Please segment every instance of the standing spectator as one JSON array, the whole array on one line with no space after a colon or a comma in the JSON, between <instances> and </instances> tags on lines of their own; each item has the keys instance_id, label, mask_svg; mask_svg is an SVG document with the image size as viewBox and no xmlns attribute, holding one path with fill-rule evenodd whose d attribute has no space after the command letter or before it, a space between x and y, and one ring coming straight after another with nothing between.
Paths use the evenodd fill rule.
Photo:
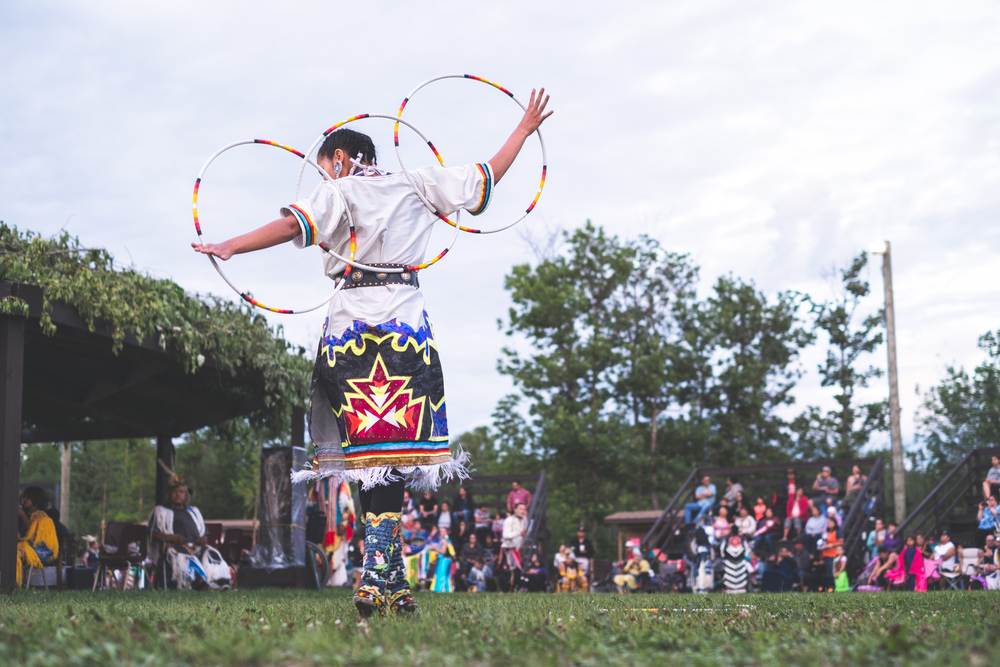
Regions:
<instances>
[{"instance_id":1,"label":"standing spectator","mask_svg":"<svg viewBox=\"0 0 1000 667\"><path fill-rule=\"evenodd\" d=\"M99 546L96 536L84 535L82 539L85 549L81 557L82 566L89 569L97 569L99 565L98 561L99 557Z\"/></svg>"},{"instance_id":2,"label":"standing spectator","mask_svg":"<svg viewBox=\"0 0 1000 667\"><path fill-rule=\"evenodd\" d=\"M421 524L425 530L430 531L432 527L436 527L438 523L438 515L439 507L437 498L429 491L424 493L419 505L420 516L419 519Z\"/></svg>"},{"instance_id":3,"label":"standing spectator","mask_svg":"<svg viewBox=\"0 0 1000 667\"><path fill-rule=\"evenodd\" d=\"M474 521L475 531L481 542L485 540L486 535L492 531L492 519L488 503L483 502L474 514Z\"/></svg>"},{"instance_id":4,"label":"standing spectator","mask_svg":"<svg viewBox=\"0 0 1000 667\"><path fill-rule=\"evenodd\" d=\"M817 550L817 543L826 534L827 520L822 515L819 509L814 506L810 506L812 515L805 525L804 532L798 538L812 554L816 554Z\"/></svg>"},{"instance_id":5,"label":"standing spectator","mask_svg":"<svg viewBox=\"0 0 1000 667\"><path fill-rule=\"evenodd\" d=\"M780 502L776 502L775 506L780 513L786 510L790 501L795 497L796 491L799 486L796 480L796 473L794 469L788 468L786 472L785 493ZM788 518L786 514L780 518Z\"/></svg>"},{"instance_id":6,"label":"standing spectator","mask_svg":"<svg viewBox=\"0 0 1000 667\"><path fill-rule=\"evenodd\" d=\"M832 517L826 519L826 526L823 541L824 547L822 551L822 555L826 571L828 587L832 590L835 584L835 574L834 567L837 556L837 548L843 544L836 521Z\"/></svg>"},{"instance_id":7,"label":"standing spectator","mask_svg":"<svg viewBox=\"0 0 1000 667\"><path fill-rule=\"evenodd\" d=\"M794 558L799 569L800 575L800 585L803 590L814 590L818 588L820 577L817 573L817 562L815 556L806 548L804 542L795 542Z\"/></svg>"},{"instance_id":8,"label":"standing spectator","mask_svg":"<svg viewBox=\"0 0 1000 667\"><path fill-rule=\"evenodd\" d=\"M993 535L1000 526L1000 511L998 508L997 497L991 494L986 501L980 503L979 509L977 514L978 526L977 531L978 537L976 546L985 544L986 539L988 535Z\"/></svg>"},{"instance_id":9,"label":"standing spectator","mask_svg":"<svg viewBox=\"0 0 1000 667\"><path fill-rule=\"evenodd\" d=\"M846 571L847 565L847 560L842 542L836 547L836 551L833 568L834 592L849 592L850 586L848 575Z\"/></svg>"},{"instance_id":10,"label":"standing spectator","mask_svg":"<svg viewBox=\"0 0 1000 667\"><path fill-rule=\"evenodd\" d=\"M761 546L766 542L769 553L774 553L774 538L781 530L780 522L776 519L772 508L767 508L765 512L764 517L758 524L754 536L753 548L755 552L760 553Z\"/></svg>"},{"instance_id":11,"label":"standing spectator","mask_svg":"<svg viewBox=\"0 0 1000 667\"><path fill-rule=\"evenodd\" d=\"M882 519L876 519L874 529L868 533L866 540L866 546L869 552L869 560L876 557L879 549L884 546L886 531Z\"/></svg>"},{"instance_id":12,"label":"standing spectator","mask_svg":"<svg viewBox=\"0 0 1000 667\"><path fill-rule=\"evenodd\" d=\"M493 519L492 529L494 536L494 541L498 542L502 540L503 526L506 520L510 516L510 512L497 512L497 516Z\"/></svg>"},{"instance_id":13,"label":"standing spectator","mask_svg":"<svg viewBox=\"0 0 1000 667\"><path fill-rule=\"evenodd\" d=\"M794 492L787 504L786 513L786 518L784 522L784 529L783 540L787 540L790 528L794 527L797 536L802 534L803 520L808 517L809 509L809 504L808 500L804 495L804 490L799 486Z\"/></svg>"},{"instance_id":14,"label":"standing spectator","mask_svg":"<svg viewBox=\"0 0 1000 667\"><path fill-rule=\"evenodd\" d=\"M991 461L991 467L988 471L987 476L982 484L984 499L988 499L991 496L1000 494L1000 456L992 456Z\"/></svg>"},{"instance_id":15,"label":"standing spectator","mask_svg":"<svg viewBox=\"0 0 1000 667\"><path fill-rule=\"evenodd\" d=\"M507 507L509 512L514 512L518 503L523 503L526 509L530 508L532 499L531 493L526 489L522 488L519 480L512 483L512 489L508 495L507 502Z\"/></svg>"},{"instance_id":16,"label":"standing spectator","mask_svg":"<svg viewBox=\"0 0 1000 667\"><path fill-rule=\"evenodd\" d=\"M483 544L483 556L482 567L485 579L489 582L492 579L494 570L499 560L499 555L496 550L493 535L489 532L484 539Z\"/></svg>"},{"instance_id":17,"label":"standing spectator","mask_svg":"<svg viewBox=\"0 0 1000 667\"><path fill-rule=\"evenodd\" d=\"M891 582L903 582L902 586L905 591L926 591L926 576L921 552L916 548L915 539L912 535L906 537L905 544L894 569L887 574L887 579Z\"/></svg>"},{"instance_id":18,"label":"standing spectator","mask_svg":"<svg viewBox=\"0 0 1000 667\"><path fill-rule=\"evenodd\" d=\"M815 501L818 505L822 506L826 504L826 499L830 497L835 499L839 492L839 483L836 478L832 476L832 469L828 466L824 466L814 482L812 488L819 493Z\"/></svg>"},{"instance_id":19,"label":"standing spectator","mask_svg":"<svg viewBox=\"0 0 1000 667\"><path fill-rule=\"evenodd\" d=\"M449 532L447 528L442 527L433 542L429 542L428 548L437 552L436 566L430 591L448 593L453 592L453 586L451 568L452 563L455 557L455 549L449 537Z\"/></svg>"},{"instance_id":20,"label":"standing spectator","mask_svg":"<svg viewBox=\"0 0 1000 667\"><path fill-rule=\"evenodd\" d=\"M576 563L585 579L591 570L592 560L595 554L594 547L592 543L586 535L586 531L585 526L581 524L578 528L576 540L572 543L572 549L575 557Z\"/></svg>"},{"instance_id":21,"label":"standing spectator","mask_svg":"<svg viewBox=\"0 0 1000 667\"><path fill-rule=\"evenodd\" d=\"M739 509L739 517L735 519L734 523L738 530L740 536L747 541L753 541L757 527L757 522L749 513L748 508L744 507Z\"/></svg>"},{"instance_id":22,"label":"standing spectator","mask_svg":"<svg viewBox=\"0 0 1000 667\"><path fill-rule=\"evenodd\" d=\"M516 576L520 574L521 568L521 549L527 526L526 516L527 512L527 506L522 502L517 504L514 509L514 513L505 519L503 525L503 540L501 546L506 565L511 573L510 587L513 589Z\"/></svg>"},{"instance_id":23,"label":"standing spectator","mask_svg":"<svg viewBox=\"0 0 1000 667\"><path fill-rule=\"evenodd\" d=\"M852 469L852 473L847 479L845 489L844 507L848 510L854 501L867 481L867 475L863 474L860 466L854 465Z\"/></svg>"},{"instance_id":24,"label":"standing spectator","mask_svg":"<svg viewBox=\"0 0 1000 667\"><path fill-rule=\"evenodd\" d=\"M453 532L452 537L453 544L458 552L461 552L462 547L469 541L470 537L474 534L469 528L464 520L459 520L457 530Z\"/></svg>"},{"instance_id":25,"label":"standing spectator","mask_svg":"<svg viewBox=\"0 0 1000 667\"><path fill-rule=\"evenodd\" d=\"M700 519L715 503L716 493L716 487L711 482L710 476L705 475L702 480L702 484L695 489L695 502L685 504L685 523L689 524Z\"/></svg>"},{"instance_id":26,"label":"standing spectator","mask_svg":"<svg viewBox=\"0 0 1000 667\"><path fill-rule=\"evenodd\" d=\"M453 497L452 509L453 513L461 519L468 523L472 521L472 516L475 505L472 496L465 487L459 487L457 494Z\"/></svg>"},{"instance_id":27,"label":"standing spectator","mask_svg":"<svg viewBox=\"0 0 1000 667\"><path fill-rule=\"evenodd\" d=\"M755 519L759 522L764 518L766 511L768 507L765 502L763 497L758 497L754 506L753 511Z\"/></svg>"},{"instance_id":28,"label":"standing spectator","mask_svg":"<svg viewBox=\"0 0 1000 667\"><path fill-rule=\"evenodd\" d=\"M721 541L730 534L731 528L731 524L729 520L727 507L723 506L719 508L718 514L712 526L716 540Z\"/></svg>"}]
</instances>

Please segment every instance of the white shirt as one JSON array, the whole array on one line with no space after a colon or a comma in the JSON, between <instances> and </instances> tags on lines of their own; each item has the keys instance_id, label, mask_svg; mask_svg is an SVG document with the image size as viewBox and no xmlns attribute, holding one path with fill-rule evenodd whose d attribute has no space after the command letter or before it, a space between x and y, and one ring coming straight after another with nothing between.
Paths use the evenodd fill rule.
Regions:
<instances>
[{"instance_id":1,"label":"white shirt","mask_svg":"<svg viewBox=\"0 0 1000 667\"><path fill-rule=\"evenodd\" d=\"M282 215L293 215L299 223L300 236L292 242L299 248L322 243L338 254L349 258L351 242L348 220L348 208L355 224L356 242L355 260L365 264L387 263L417 265L422 264L434 223L439 220L418 197L406 174L401 172L384 176L356 176L321 182L308 197L280 210ZM407 285L387 285L342 290L330 301L325 336L340 336L358 320L374 326L396 319L398 323L423 324L424 299L420 290ZM451 216L460 208L476 215L488 206L493 187L493 174L488 162L447 168L425 167L407 172L429 201L445 216ZM348 265L324 252L325 275L338 280Z\"/></svg>"},{"instance_id":2,"label":"white shirt","mask_svg":"<svg viewBox=\"0 0 1000 667\"><path fill-rule=\"evenodd\" d=\"M941 566L946 569L953 570L957 565L957 549L955 543L950 541L946 544L939 544L935 546L933 551L935 559L942 561ZM953 552L952 557L946 558L943 556L949 551L950 548Z\"/></svg>"},{"instance_id":3,"label":"white shirt","mask_svg":"<svg viewBox=\"0 0 1000 667\"><path fill-rule=\"evenodd\" d=\"M503 525L502 540L501 547L509 549L520 549L523 541L523 537L522 533L526 527L526 519L514 514L505 519Z\"/></svg>"}]
</instances>

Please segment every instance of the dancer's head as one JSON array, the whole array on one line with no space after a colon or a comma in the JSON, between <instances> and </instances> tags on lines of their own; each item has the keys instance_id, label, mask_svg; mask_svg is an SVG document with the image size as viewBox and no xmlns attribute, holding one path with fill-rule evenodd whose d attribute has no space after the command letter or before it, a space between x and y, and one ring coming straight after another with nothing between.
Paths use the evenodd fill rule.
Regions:
<instances>
[{"instance_id":1,"label":"dancer's head","mask_svg":"<svg viewBox=\"0 0 1000 667\"><path fill-rule=\"evenodd\" d=\"M367 135L345 128L341 128L329 134L319 149L317 163L334 179L344 177L350 174L353 165L351 161L361 154L361 162L366 165L376 165L376 152L373 142ZM341 169L336 169L338 163Z\"/></svg>"}]
</instances>

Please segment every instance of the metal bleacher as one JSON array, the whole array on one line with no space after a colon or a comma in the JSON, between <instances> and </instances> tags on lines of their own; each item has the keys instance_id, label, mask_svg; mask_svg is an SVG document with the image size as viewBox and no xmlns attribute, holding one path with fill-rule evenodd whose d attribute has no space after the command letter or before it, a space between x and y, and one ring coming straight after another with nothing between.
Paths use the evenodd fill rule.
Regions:
<instances>
[{"instance_id":1,"label":"metal bleacher","mask_svg":"<svg viewBox=\"0 0 1000 667\"><path fill-rule=\"evenodd\" d=\"M936 534L941 530L947 528L953 541L961 546L974 546L977 524L978 503L983 499L981 483L986 477L992 456L1000 456L1000 448L978 448L967 453L924 499L904 520L897 529L902 534Z\"/></svg>"}]
</instances>

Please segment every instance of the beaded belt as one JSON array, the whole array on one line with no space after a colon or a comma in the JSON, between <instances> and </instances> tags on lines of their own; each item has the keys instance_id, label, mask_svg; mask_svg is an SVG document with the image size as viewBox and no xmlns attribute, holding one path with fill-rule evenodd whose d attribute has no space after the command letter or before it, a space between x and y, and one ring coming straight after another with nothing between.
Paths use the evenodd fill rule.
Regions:
<instances>
[{"instance_id":1,"label":"beaded belt","mask_svg":"<svg viewBox=\"0 0 1000 667\"><path fill-rule=\"evenodd\" d=\"M419 283L416 271L391 272L371 271L354 268L348 275L343 289L347 289L359 287L391 285L409 285L418 289ZM369 264L372 266L388 268L407 268L403 264Z\"/></svg>"}]
</instances>

